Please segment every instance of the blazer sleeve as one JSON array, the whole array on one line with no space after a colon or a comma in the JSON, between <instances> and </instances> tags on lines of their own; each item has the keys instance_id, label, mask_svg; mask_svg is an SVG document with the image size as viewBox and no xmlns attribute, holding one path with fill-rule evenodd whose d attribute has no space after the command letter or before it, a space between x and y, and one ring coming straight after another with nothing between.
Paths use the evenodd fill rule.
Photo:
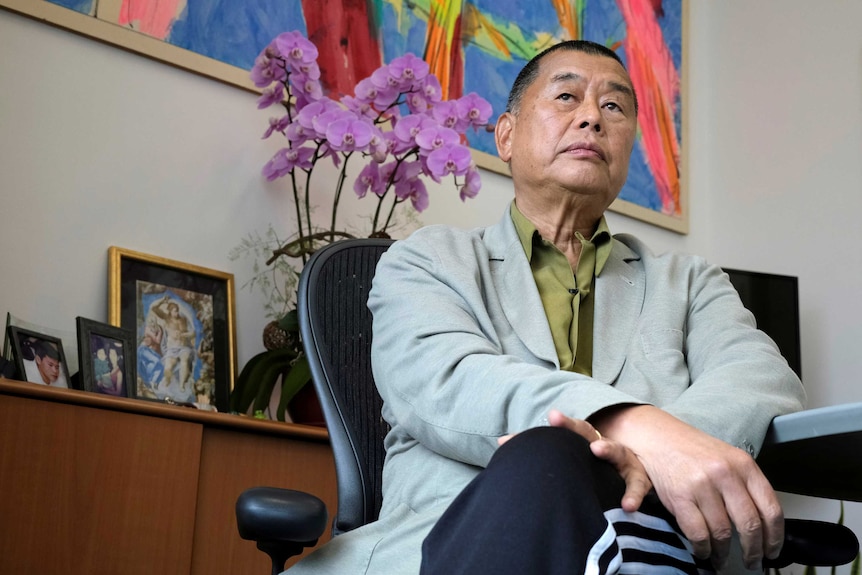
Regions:
<instances>
[{"instance_id":1,"label":"blazer sleeve","mask_svg":"<svg viewBox=\"0 0 862 575\"><path fill-rule=\"evenodd\" d=\"M661 407L676 417L755 456L760 448L771 420L778 415L798 411L804 407L805 392L799 379L781 355L775 343L763 332L757 329L754 317L744 306L725 273L717 266L707 264L702 258L693 258L683 281L688 289L687 314L683 323L684 342L683 349L690 384L676 398ZM674 313L666 309L665 315Z\"/></svg>"}]
</instances>

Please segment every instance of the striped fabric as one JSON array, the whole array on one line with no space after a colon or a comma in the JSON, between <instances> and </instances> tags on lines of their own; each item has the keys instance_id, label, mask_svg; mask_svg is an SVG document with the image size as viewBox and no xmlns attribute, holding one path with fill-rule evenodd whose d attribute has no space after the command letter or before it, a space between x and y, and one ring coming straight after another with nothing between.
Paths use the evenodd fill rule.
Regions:
<instances>
[{"instance_id":1,"label":"striped fabric","mask_svg":"<svg viewBox=\"0 0 862 575\"><path fill-rule=\"evenodd\" d=\"M714 573L708 562L694 558L692 548L688 540L664 519L642 512L628 513L618 507L604 512L609 526L594 545L588 556L585 575L708 575Z\"/></svg>"}]
</instances>

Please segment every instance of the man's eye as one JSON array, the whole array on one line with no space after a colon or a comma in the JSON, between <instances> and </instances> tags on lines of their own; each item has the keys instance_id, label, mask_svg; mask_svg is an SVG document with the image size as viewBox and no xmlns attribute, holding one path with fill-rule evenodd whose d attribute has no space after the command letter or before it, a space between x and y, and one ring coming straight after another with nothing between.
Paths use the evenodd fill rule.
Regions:
<instances>
[{"instance_id":1,"label":"man's eye","mask_svg":"<svg viewBox=\"0 0 862 575\"><path fill-rule=\"evenodd\" d=\"M558 96L558 100L559 99L563 101L570 101L574 99L573 95L569 93L563 93Z\"/></svg>"},{"instance_id":2,"label":"man's eye","mask_svg":"<svg viewBox=\"0 0 862 575\"><path fill-rule=\"evenodd\" d=\"M613 111L621 111L622 109L617 103L613 102L609 102L605 104L606 108Z\"/></svg>"}]
</instances>

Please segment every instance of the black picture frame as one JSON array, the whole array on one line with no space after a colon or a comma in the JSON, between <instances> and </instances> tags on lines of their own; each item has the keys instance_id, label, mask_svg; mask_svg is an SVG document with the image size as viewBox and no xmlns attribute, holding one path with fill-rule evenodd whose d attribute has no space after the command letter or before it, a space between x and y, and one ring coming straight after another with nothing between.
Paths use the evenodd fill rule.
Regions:
<instances>
[{"instance_id":1,"label":"black picture frame","mask_svg":"<svg viewBox=\"0 0 862 575\"><path fill-rule=\"evenodd\" d=\"M79 316L76 320L78 344L79 372L80 376L79 385L85 391L117 397L135 398L137 385L136 368L137 362L133 331Z\"/></svg>"},{"instance_id":2,"label":"black picture frame","mask_svg":"<svg viewBox=\"0 0 862 575\"><path fill-rule=\"evenodd\" d=\"M234 278L232 274L113 246L109 250L109 323L132 331L137 357L135 394L137 398L177 404L192 404L202 408L228 412L230 391L233 385L235 370Z\"/></svg>"},{"instance_id":3,"label":"black picture frame","mask_svg":"<svg viewBox=\"0 0 862 575\"><path fill-rule=\"evenodd\" d=\"M7 329L18 377L23 381L60 388L75 388L70 376L61 338L10 325ZM53 371L57 371L53 381L49 380Z\"/></svg>"}]
</instances>

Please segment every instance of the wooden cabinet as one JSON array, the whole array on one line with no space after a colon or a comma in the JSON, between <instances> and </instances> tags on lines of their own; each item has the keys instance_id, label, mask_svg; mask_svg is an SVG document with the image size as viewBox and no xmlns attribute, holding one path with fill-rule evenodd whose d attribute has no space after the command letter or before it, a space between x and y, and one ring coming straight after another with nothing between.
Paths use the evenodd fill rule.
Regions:
<instances>
[{"instance_id":1,"label":"wooden cabinet","mask_svg":"<svg viewBox=\"0 0 862 575\"><path fill-rule=\"evenodd\" d=\"M322 428L265 421L148 402L52 388L0 379L0 574L33 574L144 575L197 574L265 575L271 570L268 558L237 533L234 511L235 500L244 488L262 485L293 488L315 494L327 504L331 518L335 512L336 494L334 465L326 432Z\"/></svg>"}]
</instances>

